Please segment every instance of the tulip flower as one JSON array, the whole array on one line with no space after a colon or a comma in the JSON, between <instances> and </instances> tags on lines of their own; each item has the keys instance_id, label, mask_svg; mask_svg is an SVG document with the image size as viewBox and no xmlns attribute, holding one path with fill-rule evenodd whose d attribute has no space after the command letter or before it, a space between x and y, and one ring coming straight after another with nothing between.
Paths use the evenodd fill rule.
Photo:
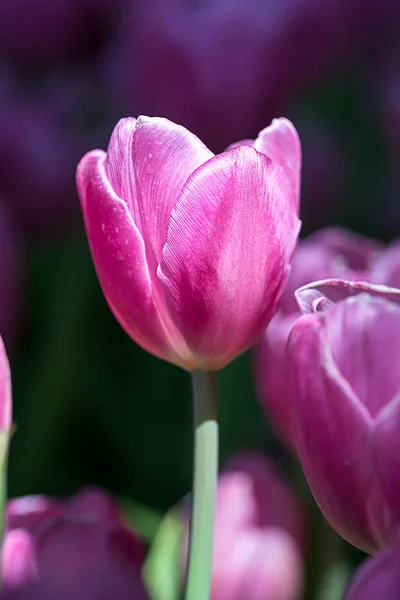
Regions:
<instances>
[{"instance_id":1,"label":"tulip flower","mask_svg":"<svg viewBox=\"0 0 400 600\"><path fill-rule=\"evenodd\" d=\"M303 534L301 509L295 496L280 475L275 465L262 455L256 452L243 452L235 457L227 464L218 481L212 574L210 600L294 600L302 597L303 566L302 562Z\"/></svg>"},{"instance_id":2,"label":"tulip flower","mask_svg":"<svg viewBox=\"0 0 400 600\"><path fill-rule=\"evenodd\" d=\"M296 131L287 119L278 119L259 134L252 147L245 145L232 148L216 156L195 136L184 128L162 118L139 117L120 120L113 133L107 151L95 150L85 156L78 167L77 182L92 256L104 294L117 320L132 338L146 350L186 369L219 370L254 343L273 315L287 278L299 230L300 146Z\"/></svg>"},{"instance_id":3,"label":"tulip flower","mask_svg":"<svg viewBox=\"0 0 400 600\"><path fill-rule=\"evenodd\" d=\"M300 306L311 313L298 318L290 333L287 356L287 367L293 387L291 393L291 416L296 448L307 479L316 500L330 524L350 543L370 553L391 543L396 526L400 523L400 512L398 474L400 463L398 450L400 371L397 366L400 350L400 290L361 282L332 281L328 280L303 287L297 294Z\"/></svg>"},{"instance_id":4,"label":"tulip flower","mask_svg":"<svg viewBox=\"0 0 400 600\"><path fill-rule=\"evenodd\" d=\"M377 555L366 560L356 572L345 595L345 600L375 600L379 598L387 600L396 600L399 598L400 584L400 544L398 538L395 543L390 547L379 552Z\"/></svg>"},{"instance_id":5,"label":"tulip flower","mask_svg":"<svg viewBox=\"0 0 400 600\"><path fill-rule=\"evenodd\" d=\"M140 573L144 556L144 549L138 538L123 525L116 506L104 492L92 489L84 491L71 500L64 502L40 496L26 497L10 500L7 511L7 527L2 556L3 582L3 597L7 600L106 600L147 600L148 596L141 580Z\"/></svg>"},{"instance_id":6,"label":"tulip flower","mask_svg":"<svg viewBox=\"0 0 400 600\"><path fill-rule=\"evenodd\" d=\"M260 402L281 439L294 450L295 445L291 428L290 408L291 403L289 383L286 371L286 358L285 353L288 337L293 324L301 314L294 295L295 290L305 284L328 277L342 277L346 279L369 279L389 285L396 285L392 272L395 262L395 252L390 249L384 253L379 244L367 238L337 227L330 227L317 232L300 242L296 250L289 279L277 311L255 348L255 360L256 380ZM387 255L390 251L392 258Z\"/></svg>"}]
</instances>

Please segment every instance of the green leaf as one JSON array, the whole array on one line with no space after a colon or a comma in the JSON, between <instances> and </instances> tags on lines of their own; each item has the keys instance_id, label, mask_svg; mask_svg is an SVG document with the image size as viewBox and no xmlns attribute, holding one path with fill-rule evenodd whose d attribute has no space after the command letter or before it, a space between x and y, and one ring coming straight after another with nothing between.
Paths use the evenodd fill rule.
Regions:
<instances>
[{"instance_id":1,"label":"green leaf","mask_svg":"<svg viewBox=\"0 0 400 600\"><path fill-rule=\"evenodd\" d=\"M339 560L332 565L328 570L325 575L320 586L317 596L317 600L342 600L349 578L351 574L351 570L348 564L342 560Z\"/></svg>"},{"instance_id":2,"label":"green leaf","mask_svg":"<svg viewBox=\"0 0 400 600\"><path fill-rule=\"evenodd\" d=\"M182 515L178 509L171 509L166 515L160 526L151 546L144 568L143 575L152 599L153 600L178 600L180 596L181 584L181 559L183 536L184 529Z\"/></svg>"}]
</instances>

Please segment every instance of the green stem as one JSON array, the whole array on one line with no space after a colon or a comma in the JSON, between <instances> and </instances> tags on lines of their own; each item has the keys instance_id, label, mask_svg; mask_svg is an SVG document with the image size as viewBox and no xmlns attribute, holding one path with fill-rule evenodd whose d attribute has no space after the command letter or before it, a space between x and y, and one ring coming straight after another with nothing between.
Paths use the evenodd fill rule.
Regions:
<instances>
[{"instance_id":1,"label":"green stem","mask_svg":"<svg viewBox=\"0 0 400 600\"><path fill-rule=\"evenodd\" d=\"M202 371L194 371L192 375L194 406L194 426L195 430L194 449L194 464L191 521L190 526L188 564L185 600L209 600L210 592L213 538L216 492L218 469L218 434L217 411L217 373Z\"/></svg>"}]
</instances>

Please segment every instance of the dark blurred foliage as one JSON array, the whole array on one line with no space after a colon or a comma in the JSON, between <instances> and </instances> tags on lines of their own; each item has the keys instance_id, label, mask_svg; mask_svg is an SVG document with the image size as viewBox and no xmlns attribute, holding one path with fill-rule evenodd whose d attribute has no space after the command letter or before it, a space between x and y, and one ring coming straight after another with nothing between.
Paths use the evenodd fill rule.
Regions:
<instances>
[{"instance_id":1,"label":"dark blurred foliage","mask_svg":"<svg viewBox=\"0 0 400 600\"><path fill-rule=\"evenodd\" d=\"M396 0L0 0L0 322L12 364L16 431L10 457L10 494L48 493L66 496L87 483L99 483L117 493L164 510L189 491L191 467L191 403L189 375L146 354L127 337L115 321L102 296L89 255L74 182L76 163L87 150L105 146L115 123L121 116L145 114L166 116L189 127L217 152L238 139L253 137L276 116L289 116L298 128L303 146L303 234L327 224L341 224L383 240L399 234L400 220L400 36L400 3ZM221 461L241 447L260 447L271 451L288 469L291 463L268 427L257 404L252 379L252 362L249 354L236 361L220 375Z\"/></svg>"}]
</instances>

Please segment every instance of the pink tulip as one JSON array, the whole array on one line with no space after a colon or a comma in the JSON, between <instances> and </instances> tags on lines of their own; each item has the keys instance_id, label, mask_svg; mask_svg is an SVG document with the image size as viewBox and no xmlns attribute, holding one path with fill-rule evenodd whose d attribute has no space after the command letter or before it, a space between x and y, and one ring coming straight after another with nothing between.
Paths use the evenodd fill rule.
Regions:
<instances>
[{"instance_id":1,"label":"pink tulip","mask_svg":"<svg viewBox=\"0 0 400 600\"><path fill-rule=\"evenodd\" d=\"M293 433L291 427L290 408L291 404L289 383L286 371L286 362L285 351L288 337L293 324L301 314L295 299L294 293L297 288L312 281L329 277L342 277L348 279L368 279L370 270L374 267L374 280L390 284L392 277L389 272L389 265L395 264L395 256L383 262L381 247L373 241L340 228L326 228L315 233L299 244L296 250L289 280L281 299L278 310L260 339L255 352L256 381L261 404L281 439L293 449L294 445Z\"/></svg>"},{"instance_id":2,"label":"pink tulip","mask_svg":"<svg viewBox=\"0 0 400 600\"><path fill-rule=\"evenodd\" d=\"M4 599L34 600L147 600L148 596L141 581L140 572L144 556L143 547L135 535L124 526L112 501L103 491L87 490L68 502L58 501L39 496L24 497L9 502L7 513L7 528L3 547L2 562Z\"/></svg>"},{"instance_id":3,"label":"pink tulip","mask_svg":"<svg viewBox=\"0 0 400 600\"><path fill-rule=\"evenodd\" d=\"M398 481L400 462L398 450L400 371L397 366L400 349L400 290L358 282L328 281L302 287L297 293L301 307L311 313L299 318L293 326L288 344L287 367L292 385L292 424L297 452L312 491L321 509L332 526L350 543L370 553L391 543L395 529L400 523L400 488Z\"/></svg>"},{"instance_id":4,"label":"pink tulip","mask_svg":"<svg viewBox=\"0 0 400 600\"><path fill-rule=\"evenodd\" d=\"M216 156L195 136L184 128L162 118L139 117L120 120L112 135L107 153L97 150L88 153L78 166L77 181L92 256L103 291L116 318L131 337L147 351L187 369L220 369L253 344L272 317L286 281L299 230L300 146L296 131L287 119L278 119L262 131L252 147L244 146L232 148Z\"/></svg>"},{"instance_id":5,"label":"pink tulip","mask_svg":"<svg viewBox=\"0 0 400 600\"><path fill-rule=\"evenodd\" d=\"M374 557L372 557L365 561L357 571L353 578L345 596L345 600L376 600L380 598L387 600L397 600L400 596L400 542L398 538L394 545L380 552Z\"/></svg>"},{"instance_id":6,"label":"pink tulip","mask_svg":"<svg viewBox=\"0 0 400 600\"><path fill-rule=\"evenodd\" d=\"M262 455L254 452L243 452L228 463L218 482L210 600L295 600L301 598L302 592L303 567L301 555L303 539L301 510L296 498L283 480L273 464Z\"/></svg>"}]
</instances>

